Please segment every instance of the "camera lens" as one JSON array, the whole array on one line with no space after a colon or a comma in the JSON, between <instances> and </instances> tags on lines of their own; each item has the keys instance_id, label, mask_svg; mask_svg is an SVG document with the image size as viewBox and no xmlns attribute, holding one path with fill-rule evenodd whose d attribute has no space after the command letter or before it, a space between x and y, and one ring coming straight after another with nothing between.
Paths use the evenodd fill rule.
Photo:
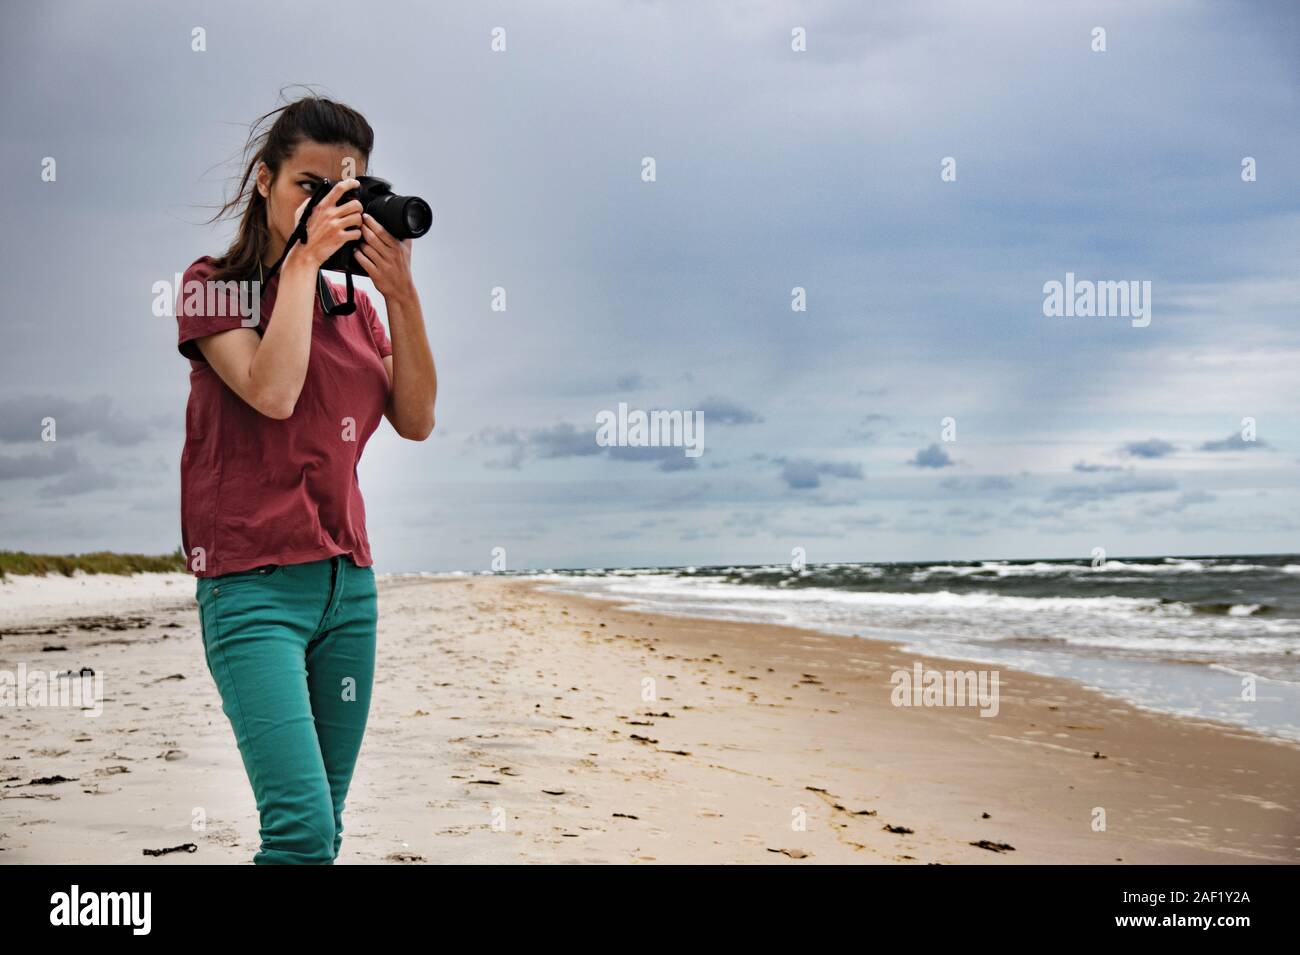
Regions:
<instances>
[{"instance_id":1,"label":"camera lens","mask_svg":"<svg viewBox=\"0 0 1300 955\"><path fill-rule=\"evenodd\" d=\"M404 204L403 213L403 219L410 238L418 237L427 232L431 225L432 214L429 206L420 197L409 197Z\"/></svg>"},{"instance_id":2,"label":"camera lens","mask_svg":"<svg viewBox=\"0 0 1300 955\"><path fill-rule=\"evenodd\" d=\"M419 237L426 233L431 226L432 214L430 207L423 199L413 196L401 196L388 192L373 198L367 205L366 211L372 216L391 234L399 240Z\"/></svg>"}]
</instances>

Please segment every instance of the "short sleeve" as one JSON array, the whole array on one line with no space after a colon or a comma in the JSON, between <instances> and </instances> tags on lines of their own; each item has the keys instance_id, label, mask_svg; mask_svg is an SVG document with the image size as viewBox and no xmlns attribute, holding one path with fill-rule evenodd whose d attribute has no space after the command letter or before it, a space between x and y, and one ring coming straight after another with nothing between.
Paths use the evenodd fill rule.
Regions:
<instances>
[{"instance_id":1,"label":"short sleeve","mask_svg":"<svg viewBox=\"0 0 1300 955\"><path fill-rule=\"evenodd\" d=\"M236 280L210 281L209 276L215 271L212 259L206 256L195 261L185 272L177 296L175 312L178 324L178 349L182 355L196 362L206 362L197 345L196 339L239 327L256 328L262 317L259 313L256 322L251 321L253 311L260 311L260 299L253 296L248 284Z\"/></svg>"},{"instance_id":2,"label":"short sleeve","mask_svg":"<svg viewBox=\"0 0 1300 955\"><path fill-rule=\"evenodd\" d=\"M390 356L392 352L392 346L384 326L380 320L375 309L368 296L363 290L354 289L355 296L359 303L359 309L368 323L372 340L373 340L381 358Z\"/></svg>"}]
</instances>

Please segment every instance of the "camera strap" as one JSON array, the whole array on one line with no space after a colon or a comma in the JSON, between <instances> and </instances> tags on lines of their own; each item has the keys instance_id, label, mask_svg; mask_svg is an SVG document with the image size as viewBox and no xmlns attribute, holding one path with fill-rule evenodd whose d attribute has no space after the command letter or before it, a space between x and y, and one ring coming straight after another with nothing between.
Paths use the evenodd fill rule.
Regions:
<instances>
[{"instance_id":1,"label":"camera strap","mask_svg":"<svg viewBox=\"0 0 1300 955\"><path fill-rule=\"evenodd\" d=\"M306 225L311 212L328 190L319 188L312 196L302 214L294 231L285 243L285 247L278 259L265 275L261 276L261 265L259 261L259 281L264 284L274 277L287 257L294 243L299 240L305 244L307 237ZM334 316L350 314L356 310L354 299L353 277L351 271L345 272L347 296L345 303L335 303L332 293L328 294L330 304L326 306L322 300L322 307L327 315ZM323 279L318 269L317 278L318 290L324 293L329 293L328 285Z\"/></svg>"},{"instance_id":2,"label":"camera strap","mask_svg":"<svg viewBox=\"0 0 1300 955\"><path fill-rule=\"evenodd\" d=\"M334 303L332 293L328 294L332 304L325 306L326 313L332 316L336 316L350 314L356 311L356 307L354 299L353 276L352 271L346 271L345 276L346 291L347 297L345 303ZM326 284L326 291L329 292L327 284L322 282L322 284Z\"/></svg>"}]
</instances>

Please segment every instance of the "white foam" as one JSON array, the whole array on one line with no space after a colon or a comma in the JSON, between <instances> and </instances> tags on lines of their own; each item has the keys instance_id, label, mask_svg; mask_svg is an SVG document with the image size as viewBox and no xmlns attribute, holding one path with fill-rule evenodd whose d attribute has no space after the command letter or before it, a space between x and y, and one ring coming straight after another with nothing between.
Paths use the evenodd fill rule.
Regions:
<instances>
[{"instance_id":1,"label":"white foam","mask_svg":"<svg viewBox=\"0 0 1300 955\"><path fill-rule=\"evenodd\" d=\"M1293 621L1253 618L1258 605L1236 604L1227 614L1197 614L1189 604L1134 597L1030 597L944 591L920 593L846 591L828 588L739 585L717 577L681 577L644 573L634 576L595 578L545 575L558 589L621 601L640 610L778 623L853 635L883 630L922 633L988 646L1017 641L1051 641L1097 650L1112 649L1156 658L1170 656L1205 660L1279 656L1300 651L1300 632Z\"/></svg>"}]
</instances>

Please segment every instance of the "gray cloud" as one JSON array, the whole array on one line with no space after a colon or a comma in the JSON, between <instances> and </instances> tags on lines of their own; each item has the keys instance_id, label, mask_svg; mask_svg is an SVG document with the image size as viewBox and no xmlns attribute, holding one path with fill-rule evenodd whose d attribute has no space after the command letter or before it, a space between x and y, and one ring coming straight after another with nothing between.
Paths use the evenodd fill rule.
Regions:
<instances>
[{"instance_id":1,"label":"gray cloud","mask_svg":"<svg viewBox=\"0 0 1300 955\"><path fill-rule=\"evenodd\" d=\"M1258 438L1253 441L1246 441L1240 433L1233 433L1223 439L1206 441L1200 446L1201 450L1213 452L1228 451L1240 451L1264 448L1270 447L1264 440Z\"/></svg>"},{"instance_id":2,"label":"gray cloud","mask_svg":"<svg viewBox=\"0 0 1300 955\"><path fill-rule=\"evenodd\" d=\"M1147 459L1158 459L1174 453L1177 449L1175 445L1161 439L1152 438L1142 441L1128 442L1119 449L1120 454Z\"/></svg>"},{"instance_id":3,"label":"gray cloud","mask_svg":"<svg viewBox=\"0 0 1300 955\"><path fill-rule=\"evenodd\" d=\"M877 423L882 423L889 420L889 416L876 413L866 414L861 418L859 424L848 428L845 432L851 441L865 443L871 443L876 441L880 432L867 426Z\"/></svg>"},{"instance_id":4,"label":"gray cloud","mask_svg":"<svg viewBox=\"0 0 1300 955\"><path fill-rule=\"evenodd\" d=\"M941 468L953 466L954 462L945 450L936 442L925 448L918 450L913 458L906 463L912 466L924 468Z\"/></svg>"},{"instance_id":5,"label":"gray cloud","mask_svg":"<svg viewBox=\"0 0 1300 955\"><path fill-rule=\"evenodd\" d=\"M775 459L782 466L781 477L790 488L800 490L816 488L820 486L822 476L854 480L863 480L863 472L860 464L838 461L816 461L808 459Z\"/></svg>"},{"instance_id":6,"label":"gray cloud","mask_svg":"<svg viewBox=\"0 0 1300 955\"><path fill-rule=\"evenodd\" d=\"M581 431L570 423L560 423L553 426L534 430L529 437L529 443L539 458L579 457L597 455L604 450L596 443L594 431Z\"/></svg>"},{"instance_id":7,"label":"gray cloud","mask_svg":"<svg viewBox=\"0 0 1300 955\"><path fill-rule=\"evenodd\" d=\"M28 394L0 397L0 441L14 443L42 440L43 419L53 418L57 439L94 435L107 444L117 446L136 445L148 439L153 431L150 425L117 412L110 397L102 395L79 401L57 396Z\"/></svg>"},{"instance_id":8,"label":"gray cloud","mask_svg":"<svg viewBox=\"0 0 1300 955\"><path fill-rule=\"evenodd\" d=\"M1140 476L1131 474L1121 477L1116 477L1104 483L1094 484L1059 486L1051 490L1047 496L1048 500L1058 500L1073 504L1078 504L1103 500L1123 495L1168 491L1178 489L1178 483L1170 477Z\"/></svg>"},{"instance_id":9,"label":"gray cloud","mask_svg":"<svg viewBox=\"0 0 1300 955\"><path fill-rule=\"evenodd\" d=\"M467 442L470 446L484 446L506 448L508 453L505 457L491 459L484 463L487 468L520 470L527 453L527 445L525 439L518 431L499 428L487 428L468 437Z\"/></svg>"},{"instance_id":10,"label":"gray cloud","mask_svg":"<svg viewBox=\"0 0 1300 955\"><path fill-rule=\"evenodd\" d=\"M77 496L98 490L115 488L120 483L114 474L91 465L83 465L76 470L47 485L41 486L39 493L42 498L51 499Z\"/></svg>"},{"instance_id":11,"label":"gray cloud","mask_svg":"<svg viewBox=\"0 0 1300 955\"><path fill-rule=\"evenodd\" d=\"M1199 490L1181 492L1177 498L1170 502L1143 509L1143 517L1149 517L1156 514L1169 513L1181 513L1195 505L1212 503L1218 500L1218 496L1210 492Z\"/></svg>"},{"instance_id":12,"label":"gray cloud","mask_svg":"<svg viewBox=\"0 0 1300 955\"><path fill-rule=\"evenodd\" d=\"M759 414L733 401L721 397L713 396L705 399L696 405L696 410L703 411L706 424L711 423L730 425L738 425L760 423L764 420Z\"/></svg>"},{"instance_id":13,"label":"gray cloud","mask_svg":"<svg viewBox=\"0 0 1300 955\"><path fill-rule=\"evenodd\" d=\"M667 472L692 469L697 467L698 458L686 457L682 448L669 446L649 447L612 446L607 449L611 460L638 462L656 462L659 470Z\"/></svg>"},{"instance_id":14,"label":"gray cloud","mask_svg":"<svg viewBox=\"0 0 1300 955\"><path fill-rule=\"evenodd\" d=\"M699 458L686 456L682 447L672 446L637 447L632 445L603 447L596 442L596 427L584 431L568 421L549 426L529 429L489 427L472 434L467 442L471 445L506 448L507 456L488 460L484 466L495 469L520 470L528 459L543 460L607 455L611 460L655 463L660 471L669 472L696 469ZM728 398L710 396L685 413L702 412L706 424L737 425L761 423L764 419L755 412ZM643 382L638 372L620 378L620 384L639 387ZM722 466L720 462L711 462L714 467ZM652 413L657 409L642 409Z\"/></svg>"},{"instance_id":15,"label":"gray cloud","mask_svg":"<svg viewBox=\"0 0 1300 955\"><path fill-rule=\"evenodd\" d=\"M528 430L489 428L471 435L466 444L508 449L505 458L494 458L485 462L486 467L496 469L519 470L528 459L540 460L605 456L615 461L655 463L659 471L668 472L695 469L698 465L698 458L686 456L684 448L677 446L601 446L596 442L595 429L584 431L568 422Z\"/></svg>"},{"instance_id":16,"label":"gray cloud","mask_svg":"<svg viewBox=\"0 0 1300 955\"><path fill-rule=\"evenodd\" d=\"M947 490L960 491L990 492L1009 490L1015 486L1012 478L1001 475L986 475L970 479L955 477L944 478L939 485Z\"/></svg>"},{"instance_id":17,"label":"gray cloud","mask_svg":"<svg viewBox=\"0 0 1300 955\"><path fill-rule=\"evenodd\" d=\"M78 465L78 457L76 451L71 447L52 444L46 450L13 456L0 454L0 480L14 480L49 477L74 471Z\"/></svg>"}]
</instances>

